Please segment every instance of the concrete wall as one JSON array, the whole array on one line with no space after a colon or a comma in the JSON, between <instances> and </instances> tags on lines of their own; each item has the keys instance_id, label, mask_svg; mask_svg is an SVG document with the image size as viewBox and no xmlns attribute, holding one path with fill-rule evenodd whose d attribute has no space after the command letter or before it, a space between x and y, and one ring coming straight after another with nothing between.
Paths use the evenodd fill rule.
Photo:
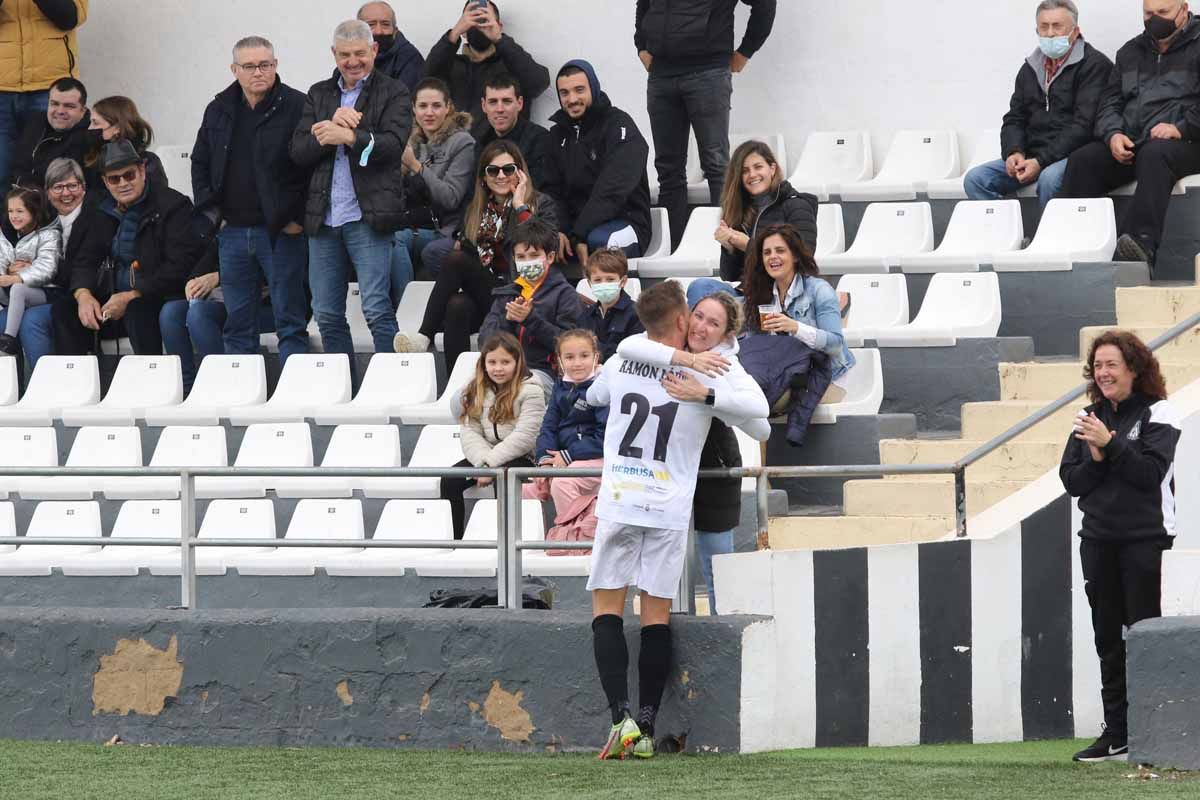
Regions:
<instances>
[{"instance_id":1,"label":"concrete wall","mask_svg":"<svg viewBox=\"0 0 1200 800\"><path fill-rule=\"evenodd\" d=\"M1196 705L1200 700L1200 617L1147 620L1130 630L1127 640L1129 698L1130 760L1154 765L1159 769L1200 770L1200 717L1196 712Z\"/></svg>"}]
</instances>

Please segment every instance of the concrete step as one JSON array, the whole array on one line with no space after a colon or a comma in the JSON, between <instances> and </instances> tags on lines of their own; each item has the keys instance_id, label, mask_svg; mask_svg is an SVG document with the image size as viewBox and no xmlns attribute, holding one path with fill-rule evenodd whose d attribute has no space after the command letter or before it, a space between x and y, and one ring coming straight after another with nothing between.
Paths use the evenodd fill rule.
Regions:
<instances>
[{"instance_id":1,"label":"concrete step","mask_svg":"<svg viewBox=\"0 0 1200 800\"><path fill-rule=\"evenodd\" d=\"M1065 439L1050 440L1016 441L1000 447L967 470L967 480L1033 480L1060 462ZM984 443L979 440L945 439L896 439L880 441L881 464L928 464L953 462ZM902 476L907 479L930 479L938 476ZM887 478L894 481L901 476Z\"/></svg>"},{"instance_id":2,"label":"concrete step","mask_svg":"<svg viewBox=\"0 0 1200 800\"><path fill-rule=\"evenodd\" d=\"M896 516L852 517L801 517L791 516L773 518L770 523L769 542L771 548L777 550L818 549L840 549L876 545L932 541L943 538L953 531L953 518L938 517L908 518Z\"/></svg>"},{"instance_id":3,"label":"concrete step","mask_svg":"<svg viewBox=\"0 0 1200 800\"><path fill-rule=\"evenodd\" d=\"M1048 402L1043 400L1014 400L971 403L964 404L962 408L962 437L968 440L989 441L1045 407ZM1016 441L1052 441L1060 438L1064 444L1075 414L1088 403L1087 399L1081 398L1078 402L1068 405L1020 436Z\"/></svg>"},{"instance_id":4,"label":"concrete step","mask_svg":"<svg viewBox=\"0 0 1200 800\"><path fill-rule=\"evenodd\" d=\"M1155 326L1176 324L1200 312L1200 286L1159 287L1153 286L1134 287L1118 288L1116 294L1116 307L1118 324L1122 326Z\"/></svg>"},{"instance_id":5,"label":"concrete step","mask_svg":"<svg viewBox=\"0 0 1200 800\"><path fill-rule=\"evenodd\" d=\"M1200 328L1193 328L1159 350L1157 354L1160 361L1181 362L1193 362L1200 361ZM1080 358L1086 358L1092 341L1104 332L1115 329L1110 326L1090 326L1080 330ZM1153 326L1149 327L1135 326L1136 327L1122 329L1131 331L1148 344L1155 338L1169 330L1170 326Z\"/></svg>"},{"instance_id":6,"label":"concrete step","mask_svg":"<svg viewBox=\"0 0 1200 800\"><path fill-rule=\"evenodd\" d=\"M846 482L844 506L846 516L856 517L867 516L930 517L953 519L954 511L953 479L949 477L927 480L898 479L884 480L857 480ZM967 482L967 514L978 514L1024 487L1027 481L998 480L981 482Z\"/></svg>"},{"instance_id":7,"label":"concrete step","mask_svg":"<svg viewBox=\"0 0 1200 800\"><path fill-rule=\"evenodd\" d=\"M1022 400L1039 401L1042 405L1061 396L1083 382L1081 362L1023 362L1019 363L1003 363L999 366L1001 385L1000 401ZM1161 354L1160 363L1170 390L1174 391L1200 378L1200 360L1187 362L1165 360L1172 355L1169 349Z\"/></svg>"}]
</instances>

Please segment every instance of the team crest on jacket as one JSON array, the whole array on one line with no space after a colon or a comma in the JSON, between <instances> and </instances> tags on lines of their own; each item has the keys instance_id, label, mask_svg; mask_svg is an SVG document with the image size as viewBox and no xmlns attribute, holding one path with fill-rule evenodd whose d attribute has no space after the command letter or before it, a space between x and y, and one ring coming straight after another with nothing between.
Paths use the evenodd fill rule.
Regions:
<instances>
[{"instance_id":1,"label":"team crest on jacket","mask_svg":"<svg viewBox=\"0 0 1200 800\"><path fill-rule=\"evenodd\" d=\"M1141 425L1139 420L1130 431L1127 436L1127 439L1131 441L1137 441L1140 437Z\"/></svg>"}]
</instances>

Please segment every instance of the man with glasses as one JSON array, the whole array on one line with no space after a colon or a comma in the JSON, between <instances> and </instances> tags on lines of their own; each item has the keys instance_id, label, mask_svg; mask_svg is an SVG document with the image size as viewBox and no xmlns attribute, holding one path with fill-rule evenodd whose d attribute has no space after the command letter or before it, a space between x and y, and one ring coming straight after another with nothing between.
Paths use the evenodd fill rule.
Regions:
<instances>
[{"instance_id":1,"label":"man with glasses","mask_svg":"<svg viewBox=\"0 0 1200 800\"><path fill-rule=\"evenodd\" d=\"M82 163L94 140L89 134L91 119L87 104L87 90L79 80L68 77L54 81L49 90L48 108L45 114L36 114L28 120L12 154L12 182L22 185L42 187L47 167L55 158L69 158Z\"/></svg>"},{"instance_id":2,"label":"man with glasses","mask_svg":"<svg viewBox=\"0 0 1200 800\"><path fill-rule=\"evenodd\" d=\"M128 336L136 355L160 355L163 349L158 316L165 300L183 296L185 282L202 254L202 241L193 229L193 206L186 196L164 186L153 186L147 179L143 159L128 140L118 140L104 145L96 166L108 191L94 204L87 205L73 226L82 226L77 251L69 257L69 296L55 304L52 314L57 352L73 356L96 351L100 333ZM67 244L69 253L76 234L73 229Z\"/></svg>"},{"instance_id":3,"label":"man with glasses","mask_svg":"<svg viewBox=\"0 0 1200 800\"><path fill-rule=\"evenodd\" d=\"M259 311L264 283L270 293L281 360L308 351L304 281L307 247L302 225L305 201L305 174L289 157L288 144L304 110L304 94L284 84L279 77L273 44L262 37L245 37L234 45L231 69L235 80L208 105L191 154L193 196L198 210L219 228L219 273L226 311L223 336L225 353L250 355L259 351Z\"/></svg>"}]
</instances>

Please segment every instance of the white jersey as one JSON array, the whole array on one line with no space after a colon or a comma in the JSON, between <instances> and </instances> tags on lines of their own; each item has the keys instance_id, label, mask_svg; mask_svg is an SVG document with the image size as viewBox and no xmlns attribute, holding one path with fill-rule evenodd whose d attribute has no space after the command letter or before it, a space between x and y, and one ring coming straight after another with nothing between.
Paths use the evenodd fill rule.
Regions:
<instances>
[{"instance_id":1,"label":"white jersey","mask_svg":"<svg viewBox=\"0 0 1200 800\"><path fill-rule=\"evenodd\" d=\"M660 384L669 371L691 374L706 386L728 394L728 386L721 378L711 379L683 368L666 368L613 356L604 366L588 397L610 406L604 442L604 470L596 511L597 518L616 523L659 529L686 529L690 522L701 452L716 409L701 403L675 401Z\"/></svg>"}]
</instances>

